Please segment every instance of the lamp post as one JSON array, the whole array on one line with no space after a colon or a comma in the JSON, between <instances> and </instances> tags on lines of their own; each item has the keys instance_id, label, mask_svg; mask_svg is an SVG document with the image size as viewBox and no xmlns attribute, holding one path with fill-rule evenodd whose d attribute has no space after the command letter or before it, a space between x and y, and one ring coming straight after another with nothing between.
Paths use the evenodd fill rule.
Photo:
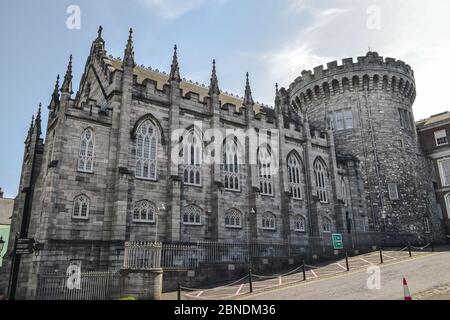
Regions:
<instances>
[{"instance_id":1,"label":"lamp post","mask_svg":"<svg viewBox=\"0 0 450 320\"><path fill-rule=\"evenodd\" d=\"M155 214L155 224L156 222L155 229L156 227L155 236L155 244L157 243L158 237L158 226L159 216L161 213L161 211L165 211L166 210L165 205L166 204L162 203L158 206L157 207L157 212Z\"/></svg>"}]
</instances>

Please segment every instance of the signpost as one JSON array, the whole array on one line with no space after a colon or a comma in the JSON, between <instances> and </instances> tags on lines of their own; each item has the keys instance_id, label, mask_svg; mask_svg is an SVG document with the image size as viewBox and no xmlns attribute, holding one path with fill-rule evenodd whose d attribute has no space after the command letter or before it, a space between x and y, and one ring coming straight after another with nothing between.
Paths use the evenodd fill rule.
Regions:
<instances>
[{"instance_id":1,"label":"signpost","mask_svg":"<svg viewBox=\"0 0 450 320\"><path fill-rule=\"evenodd\" d=\"M31 254L34 252L34 248L35 240L31 238L22 238L24 239L19 238L17 241L17 243L15 253L23 255L24 254Z\"/></svg>"},{"instance_id":2,"label":"signpost","mask_svg":"<svg viewBox=\"0 0 450 320\"><path fill-rule=\"evenodd\" d=\"M334 233L336 234L332 234L332 238L333 246L335 250L340 250L344 249L343 239L342 234Z\"/></svg>"},{"instance_id":3,"label":"signpost","mask_svg":"<svg viewBox=\"0 0 450 320\"><path fill-rule=\"evenodd\" d=\"M8 300L15 300L15 296L17 281L18 273L15 269L16 261L20 261L20 256L26 254L31 254L34 252L35 244L35 240L31 238L20 238L20 235L17 231L16 233L12 255L12 260L11 264L9 281L8 286Z\"/></svg>"}]
</instances>

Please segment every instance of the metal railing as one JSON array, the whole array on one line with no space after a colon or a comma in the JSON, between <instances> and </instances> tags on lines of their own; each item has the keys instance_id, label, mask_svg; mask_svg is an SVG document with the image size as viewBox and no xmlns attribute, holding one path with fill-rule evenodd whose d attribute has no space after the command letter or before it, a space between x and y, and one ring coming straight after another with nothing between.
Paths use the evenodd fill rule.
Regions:
<instances>
[{"instance_id":1,"label":"metal railing","mask_svg":"<svg viewBox=\"0 0 450 320\"><path fill-rule=\"evenodd\" d=\"M109 300L120 294L120 274L115 272L88 272L80 274L79 283L75 285L73 275L59 274L52 273L50 274L39 274L36 296L36 300Z\"/></svg>"},{"instance_id":2,"label":"metal railing","mask_svg":"<svg viewBox=\"0 0 450 320\"><path fill-rule=\"evenodd\" d=\"M145 242L125 242L124 261L123 265L124 269L139 270L148 270L161 268L161 257L162 245L161 243Z\"/></svg>"}]
</instances>

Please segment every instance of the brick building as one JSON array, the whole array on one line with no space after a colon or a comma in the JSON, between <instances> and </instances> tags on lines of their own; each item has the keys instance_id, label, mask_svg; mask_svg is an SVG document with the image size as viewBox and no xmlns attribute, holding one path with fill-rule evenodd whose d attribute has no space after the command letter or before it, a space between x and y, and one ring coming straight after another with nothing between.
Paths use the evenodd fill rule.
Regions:
<instances>
[{"instance_id":1,"label":"brick building","mask_svg":"<svg viewBox=\"0 0 450 320\"><path fill-rule=\"evenodd\" d=\"M450 234L450 161L450 146L449 142L450 126L450 111L432 116L427 119L419 121L416 124L420 143L425 154L433 160L434 178L433 182L438 202L438 209L439 217L443 220L446 234Z\"/></svg>"},{"instance_id":2,"label":"brick building","mask_svg":"<svg viewBox=\"0 0 450 320\"><path fill-rule=\"evenodd\" d=\"M41 137L41 110L32 123L27 137L19 193L14 209L13 230L34 238L43 246L40 255L22 256L18 297L33 296L36 285L36 275L44 271L64 270L71 261L77 261L86 270L111 270L120 267L124 241L195 242L205 240L227 242L288 243L316 250L331 240L331 232L349 234L352 245L357 234L375 242L378 235L383 232L386 246L404 234L419 240L433 236L437 242L442 239L431 180L431 168L418 147L411 107L415 97L413 71L405 63L371 53L354 63L352 59L345 59L342 66L330 62L327 70L316 68L314 74L305 71L288 89L276 87L274 108L257 104L253 100L248 74L245 84L245 96L241 97L221 91L214 61L209 87L181 79L176 48L173 55L170 73L165 73L135 64L131 29L122 60L108 56L100 27L98 37L93 41L76 96L72 97L72 56L61 86L57 82L50 102L45 140ZM434 232L429 235L423 221L427 221ZM211 162L204 161L210 156L220 160ZM207 129L215 129L213 140ZM243 140L237 132L247 132Z\"/></svg>"}]
</instances>

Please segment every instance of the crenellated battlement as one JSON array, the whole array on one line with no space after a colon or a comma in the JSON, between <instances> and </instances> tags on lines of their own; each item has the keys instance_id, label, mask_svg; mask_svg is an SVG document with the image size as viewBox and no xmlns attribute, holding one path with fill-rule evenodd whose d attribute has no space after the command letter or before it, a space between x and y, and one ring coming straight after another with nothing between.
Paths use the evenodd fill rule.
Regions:
<instances>
[{"instance_id":1,"label":"crenellated battlement","mask_svg":"<svg viewBox=\"0 0 450 320\"><path fill-rule=\"evenodd\" d=\"M334 61L327 63L327 68L325 69L323 65L318 66L313 69L313 71L304 70L300 76L294 80L294 82L290 85L289 90L291 90L295 87L304 87L323 78L331 77L347 73L360 72L370 70L382 70L394 72L402 74L411 81L414 82L414 73L411 67L403 61L388 57L386 58L379 56L377 52L368 52L366 56L358 57L355 63L353 58L348 58L342 59L342 64L338 65L338 61Z\"/></svg>"},{"instance_id":2,"label":"crenellated battlement","mask_svg":"<svg viewBox=\"0 0 450 320\"><path fill-rule=\"evenodd\" d=\"M336 60L327 64L327 70L322 66L314 67L314 72L310 71L303 71L301 76L296 79L289 87L289 92L292 105L299 110L303 110L307 105L323 99L327 99L335 95L350 92L354 93L362 91L367 92L380 90L384 90L389 94L399 95L409 100L412 106L416 96L416 92L414 74L410 66L399 60L381 57L375 52L370 52L364 57L359 57L355 64L352 58L342 59L342 65L338 65Z\"/></svg>"}]
</instances>

